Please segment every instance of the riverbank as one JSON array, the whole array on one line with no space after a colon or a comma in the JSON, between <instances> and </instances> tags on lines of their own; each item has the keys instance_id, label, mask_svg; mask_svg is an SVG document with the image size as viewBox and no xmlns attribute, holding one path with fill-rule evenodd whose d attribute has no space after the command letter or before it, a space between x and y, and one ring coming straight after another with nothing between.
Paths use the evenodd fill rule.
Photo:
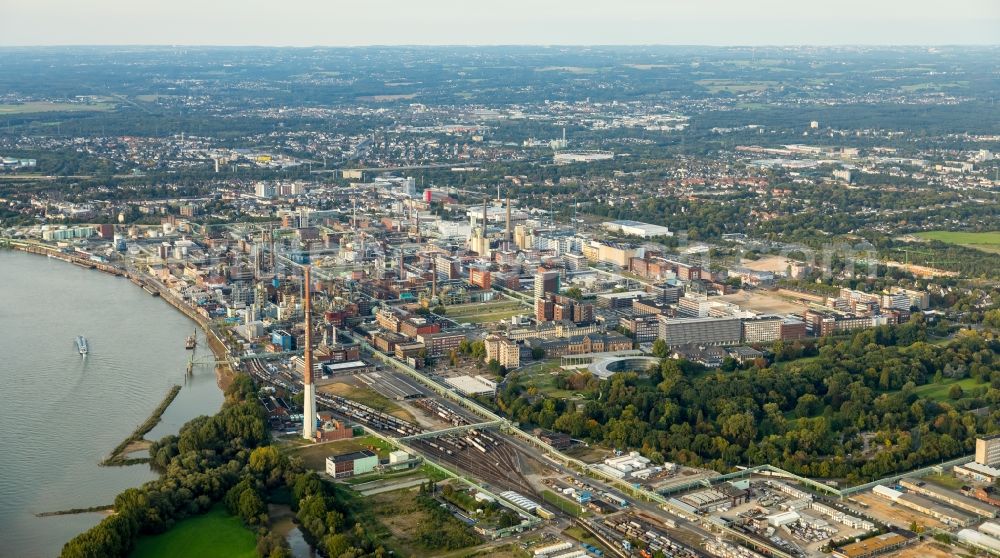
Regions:
<instances>
[{"instance_id":1,"label":"riverbank","mask_svg":"<svg viewBox=\"0 0 1000 558\"><path fill-rule=\"evenodd\" d=\"M177 298L168 290L162 287L159 282L141 272L131 273L115 265L103 262L94 262L65 253L45 245L9 239L0 239L0 246L25 253L44 256L82 267L99 271L111 275L128 278L145 292L150 293L150 288L162 299L193 321L203 332L216 363L215 369L217 384L223 392L232 381L236 373L229 360L229 353L225 343L221 340L208 319L200 314L193 308Z\"/></svg>"},{"instance_id":2,"label":"riverbank","mask_svg":"<svg viewBox=\"0 0 1000 558\"><path fill-rule=\"evenodd\" d=\"M154 441L175 433L194 417L216 414L225 398L211 367L197 365L193 375L185 371L191 352L183 349L184 339L192 334L191 321L132 284L76 265L11 249L0 251L0 329L0 349L6 365L0 368L6 399L0 418L7 427L0 432L0 471L0 495L6 504L0 511L0 536L5 542L3 555L31 557L57 556L66 541L97 524L107 514L94 512L36 517L36 513L84 508L111 503L117 494L155 480L160 475L145 464L132 467L102 467L98 464L159 406L173 385L183 386L158 423L144 438ZM196 360L214 362L202 332L196 336L204 348L195 355ZM85 358L79 355L74 340L81 335L87 336L91 351ZM133 444L124 451L138 450L125 457L146 458L141 444Z\"/></svg>"},{"instance_id":3,"label":"riverbank","mask_svg":"<svg viewBox=\"0 0 1000 558\"><path fill-rule=\"evenodd\" d=\"M149 442L144 440L144 436L152 430L160 421L163 414L181 390L181 386L175 385L170 390L162 401L146 420L135 429L132 434L115 447L109 456L100 463L101 466L124 466L149 462L149 458L127 458L129 454L142 449L148 449ZM146 442L145 448L137 445L141 442Z\"/></svg>"}]
</instances>

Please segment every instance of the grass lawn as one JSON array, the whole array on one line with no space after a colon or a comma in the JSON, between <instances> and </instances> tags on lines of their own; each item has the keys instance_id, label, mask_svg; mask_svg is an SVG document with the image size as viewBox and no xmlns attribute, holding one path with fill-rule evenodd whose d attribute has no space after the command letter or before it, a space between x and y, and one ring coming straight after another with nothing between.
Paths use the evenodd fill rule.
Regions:
<instances>
[{"instance_id":1,"label":"grass lawn","mask_svg":"<svg viewBox=\"0 0 1000 558\"><path fill-rule=\"evenodd\" d=\"M967 483L953 476L945 474L933 474L921 477L921 480L927 481L952 490L958 490Z\"/></svg>"},{"instance_id":2,"label":"grass lawn","mask_svg":"<svg viewBox=\"0 0 1000 558\"><path fill-rule=\"evenodd\" d=\"M1000 231L982 232L940 231L929 231L917 233L914 236L930 240L935 240L950 244L955 244L982 251L994 253L1000 253Z\"/></svg>"},{"instance_id":3,"label":"grass lawn","mask_svg":"<svg viewBox=\"0 0 1000 558\"><path fill-rule=\"evenodd\" d=\"M583 517L590 514L580 505L549 490L543 490L541 493L544 501L558 508L569 515L576 517Z\"/></svg>"},{"instance_id":4,"label":"grass lawn","mask_svg":"<svg viewBox=\"0 0 1000 558\"><path fill-rule=\"evenodd\" d=\"M143 537L138 540L135 550L130 554L130 558L172 558L182 556L189 558L256 558L256 538L253 532L246 528L238 518L228 515L222 507L217 506L205 514L183 520L165 533L154 536Z\"/></svg>"},{"instance_id":5,"label":"grass lawn","mask_svg":"<svg viewBox=\"0 0 1000 558\"><path fill-rule=\"evenodd\" d=\"M569 374L560 368L558 360L552 360L530 365L524 369L518 372L520 376L522 384L528 387L533 387L539 392L550 398L563 399L571 398L575 396L575 392L570 390L560 389L555 386L555 382L557 375L564 374Z\"/></svg>"},{"instance_id":6,"label":"grass lawn","mask_svg":"<svg viewBox=\"0 0 1000 558\"><path fill-rule=\"evenodd\" d=\"M952 385L956 384L960 385L964 392L968 393L971 389L989 385L985 383L978 383L974 378L965 378L960 380L946 380L941 383L932 383L917 387L914 391L918 396L939 401L947 401L950 399L948 393Z\"/></svg>"}]
</instances>

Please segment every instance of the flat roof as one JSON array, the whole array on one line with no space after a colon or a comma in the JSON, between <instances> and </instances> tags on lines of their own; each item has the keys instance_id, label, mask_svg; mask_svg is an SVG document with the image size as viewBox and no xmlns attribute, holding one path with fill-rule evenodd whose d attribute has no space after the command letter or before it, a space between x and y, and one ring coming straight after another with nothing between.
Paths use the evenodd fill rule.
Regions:
<instances>
[{"instance_id":1,"label":"flat roof","mask_svg":"<svg viewBox=\"0 0 1000 558\"><path fill-rule=\"evenodd\" d=\"M973 461L962 465L955 466L954 468L962 468L979 473L991 476L1000 477L1000 468L984 465Z\"/></svg>"},{"instance_id":2,"label":"flat roof","mask_svg":"<svg viewBox=\"0 0 1000 558\"><path fill-rule=\"evenodd\" d=\"M366 362L359 360L355 361L346 361L331 363L322 363L322 367L332 370L339 370L363 367L367 366Z\"/></svg>"},{"instance_id":3,"label":"flat roof","mask_svg":"<svg viewBox=\"0 0 1000 558\"><path fill-rule=\"evenodd\" d=\"M861 556L882 551L896 545L905 543L908 539L897 533L887 533L846 545L835 552L848 557Z\"/></svg>"},{"instance_id":4,"label":"flat roof","mask_svg":"<svg viewBox=\"0 0 1000 558\"><path fill-rule=\"evenodd\" d=\"M329 456L327 459L337 463L341 463L371 457L376 457L375 453L369 450L362 450L354 452L333 456Z\"/></svg>"},{"instance_id":5,"label":"flat roof","mask_svg":"<svg viewBox=\"0 0 1000 558\"><path fill-rule=\"evenodd\" d=\"M446 383L467 394L493 393L496 389L497 385L496 383L479 376L462 375L445 379Z\"/></svg>"}]
</instances>

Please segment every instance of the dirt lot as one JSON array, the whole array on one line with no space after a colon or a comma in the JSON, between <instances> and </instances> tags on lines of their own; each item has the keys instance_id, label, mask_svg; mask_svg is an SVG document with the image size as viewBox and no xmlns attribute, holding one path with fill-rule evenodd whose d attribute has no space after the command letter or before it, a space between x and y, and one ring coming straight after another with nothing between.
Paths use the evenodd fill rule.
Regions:
<instances>
[{"instance_id":1,"label":"dirt lot","mask_svg":"<svg viewBox=\"0 0 1000 558\"><path fill-rule=\"evenodd\" d=\"M770 292L759 290L753 291L740 291L734 294L722 296L717 299L723 301L737 304L742 307L759 312L766 313L784 314L791 313L800 314L804 308L802 305Z\"/></svg>"},{"instance_id":2,"label":"dirt lot","mask_svg":"<svg viewBox=\"0 0 1000 558\"><path fill-rule=\"evenodd\" d=\"M781 256L764 256L757 260L742 260L742 266L755 271L785 272L789 264L789 260Z\"/></svg>"},{"instance_id":3,"label":"dirt lot","mask_svg":"<svg viewBox=\"0 0 1000 558\"><path fill-rule=\"evenodd\" d=\"M954 555L952 551L946 549L937 543L926 541L906 548L900 551L896 554L897 558L952 558Z\"/></svg>"},{"instance_id":4,"label":"dirt lot","mask_svg":"<svg viewBox=\"0 0 1000 558\"><path fill-rule=\"evenodd\" d=\"M849 499L868 506L867 508L861 507L875 517L891 525L906 529L915 521L920 526L948 529L948 527L935 519L910 509L895 505L885 499L870 493L866 493L853 496Z\"/></svg>"},{"instance_id":5,"label":"dirt lot","mask_svg":"<svg viewBox=\"0 0 1000 558\"><path fill-rule=\"evenodd\" d=\"M354 378L346 377L338 381L319 385L317 389L322 393L327 393L350 399L392 415L404 420L412 422L414 417L394 401L378 393L367 386L361 385Z\"/></svg>"}]
</instances>

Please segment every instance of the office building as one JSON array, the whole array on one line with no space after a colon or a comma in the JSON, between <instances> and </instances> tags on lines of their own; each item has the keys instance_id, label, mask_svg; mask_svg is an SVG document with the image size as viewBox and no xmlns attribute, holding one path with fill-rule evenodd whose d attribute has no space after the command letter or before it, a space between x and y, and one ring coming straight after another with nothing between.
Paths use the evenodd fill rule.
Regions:
<instances>
[{"instance_id":1,"label":"office building","mask_svg":"<svg viewBox=\"0 0 1000 558\"><path fill-rule=\"evenodd\" d=\"M743 320L742 324L743 332L743 341L747 343L769 343L781 339L781 328L783 320L779 317L760 317Z\"/></svg>"},{"instance_id":2,"label":"office building","mask_svg":"<svg viewBox=\"0 0 1000 558\"><path fill-rule=\"evenodd\" d=\"M546 293L558 293L560 288L560 275L558 271L538 271L534 277L534 299L545 298Z\"/></svg>"},{"instance_id":3,"label":"office building","mask_svg":"<svg viewBox=\"0 0 1000 558\"><path fill-rule=\"evenodd\" d=\"M805 322L794 318L784 318L780 326L780 338L783 340L797 340L804 339L807 335L807 331Z\"/></svg>"},{"instance_id":4,"label":"office building","mask_svg":"<svg viewBox=\"0 0 1000 558\"><path fill-rule=\"evenodd\" d=\"M739 344L742 334L741 320L737 318L666 318L660 315L659 332L658 338L664 340L668 347L677 347L688 344L703 345L718 345Z\"/></svg>"},{"instance_id":5,"label":"office building","mask_svg":"<svg viewBox=\"0 0 1000 558\"><path fill-rule=\"evenodd\" d=\"M1000 434L976 439L975 463L992 467L1000 465Z\"/></svg>"},{"instance_id":6,"label":"office building","mask_svg":"<svg viewBox=\"0 0 1000 558\"><path fill-rule=\"evenodd\" d=\"M418 335L417 340L425 345L428 356L434 357L449 353L453 349L457 349L462 341L466 338L464 333L458 332L439 332L434 333Z\"/></svg>"},{"instance_id":7,"label":"office building","mask_svg":"<svg viewBox=\"0 0 1000 558\"><path fill-rule=\"evenodd\" d=\"M621 318L619 323L633 335L635 341L640 343L649 342L655 340L659 333L659 322L655 315L647 315L643 316L630 316Z\"/></svg>"}]
</instances>

